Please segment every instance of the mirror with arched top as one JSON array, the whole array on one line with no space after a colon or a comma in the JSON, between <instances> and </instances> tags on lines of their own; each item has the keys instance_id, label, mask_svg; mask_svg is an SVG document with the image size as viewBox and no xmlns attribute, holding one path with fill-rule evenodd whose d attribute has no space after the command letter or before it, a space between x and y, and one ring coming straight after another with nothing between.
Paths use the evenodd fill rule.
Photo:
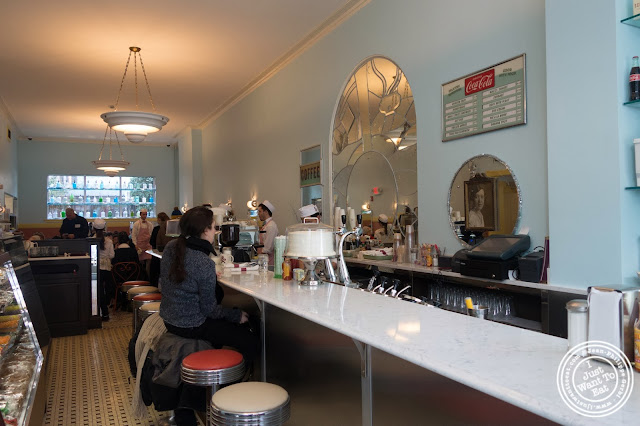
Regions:
<instances>
[{"instance_id":1,"label":"mirror with arched top","mask_svg":"<svg viewBox=\"0 0 640 426\"><path fill-rule=\"evenodd\" d=\"M333 122L332 151L332 178L333 206L344 208L351 207L358 213L363 212L363 225L369 226L372 234L382 225L377 218L382 215L389 217L389 224L403 232L406 225L410 223L417 229L417 129L415 107L413 95L405 74L394 62L384 57L376 56L363 61L349 78L341 95Z\"/></svg>"},{"instance_id":2,"label":"mirror with arched top","mask_svg":"<svg viewBox=\"0 0 640 426\"><path fill-rule=\"evenodd\" d=\"M454 176L449 190L448 207L451 228L456 236L464 246L472 246L490 235L498 235L511 234L517 231L520 220L522 208L522 194L516 178L510 167L503 161L492 155L483 154L471 158L463 163Z\"/></svg>"}]
</instances>

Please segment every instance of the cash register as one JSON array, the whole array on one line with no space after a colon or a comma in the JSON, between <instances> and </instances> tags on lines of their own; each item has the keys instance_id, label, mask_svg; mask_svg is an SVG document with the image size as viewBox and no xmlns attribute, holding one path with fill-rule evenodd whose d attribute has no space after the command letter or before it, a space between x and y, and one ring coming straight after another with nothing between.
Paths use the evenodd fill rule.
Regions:
<instances>
[{"instance_id":1,"label":"cash register","mask_svg":"<svg viewBox=\"0 0 640 426\"><path fill-rule=\"evenodd\" d=\"M458 272L463 275L500 280L508 279L509 270L513 270L518 268L518 256L529 249L530 245L530 237L527 235L493 235L486 238L477 245L470 249L461 250L455 254L454 258L459 268Z\"/></svg>"}]
</instances>

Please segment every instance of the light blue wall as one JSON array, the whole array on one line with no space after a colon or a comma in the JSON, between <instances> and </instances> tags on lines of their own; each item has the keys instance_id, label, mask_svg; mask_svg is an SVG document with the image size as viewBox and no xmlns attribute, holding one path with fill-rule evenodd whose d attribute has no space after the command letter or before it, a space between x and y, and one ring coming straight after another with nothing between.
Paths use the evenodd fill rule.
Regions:
<instances>
[{"instance_id":1,"label":"light blue wall","mask_svg":"<svg viewBox=\"0 0 640 426\"><path fill-rule=\"evenodd\" d=\"M7 130L11 128L8 114L6 114L0 104L0 183L3 187L0 191L0 203L4 204L4 194L5 192L14 196L18 196L18 175L16 166L17 160L17 145L15 133L12 133L12 138L9 140Z\"/></svg>"},{"instance_id":2,"label":"light blue wall","mask_svg":"<svg viewBox=\"0 0 640 426\"><path fill-rule=\"evenodd\" d=\"M422 242L436 242L450 253L460 248L449 227L447 197L450 183L456 171L465 160L480 153L492 154L509 163L521 184L524 202L522 225L530 227L534 245L542 244L548 228L547 213L545 30L544 0L488 0L481 2L466 0L441 1L433 0L373 1L320 41L241 102L203 130L203 162L212 164L211 168L204 167L205 196L220 202L232 197L234 204L247 202L252 191L257 191L259 199L268 198L279 209L274 216L282 232L297 220L293 212L300 204L298 178L299 150L314 144L323 144L323 158L328 159L332 120L339 95L348 76L364 58L377 54L387 56L398 64L406 74L416 100L418 131L418 148L420 236ZM526 125L445 143L441 143L441 84L521 54L527 53L528 121ZM325 201L328 193L328 161L324 162Z\"/></svg>"},{"instance_id":3,"label":"light blue wall","mask_svg":"<svg viewBox=\"0 0 640 426\"><path fill-rule=\"evenodd\" d=\"M640 203L640 193L623 190L634 183L632 139L639 136L640 110L622 105L628 98L628 78L631 57L640 53L640 29L620 24L620 20L631 15L631 2L620 0L597 0L586 4L577 0L556 1L546 0L547 64L549 191L549 223L551 239L551 275L553 281L579 287L597 284L637 283L640 225L637 219ZM567 20L576 10L580 10L580 19Z\"/></svg>"},{"instance_id":4,"label":"light blue wall","mask_svg":"<svg viewBox=\"0 0 640 426\"><path fill-rule=\"evenodd\" d=\"M20 206L20 223L25 224L43 223L46 217L46 175L59 174L100 175L90 162L98 157L101 145L76 143L21 141L18 144L18 194ZM157 212L163 211L170 213L175 204L176 182L174 162L174 148L163 146L135 146L128 144L123 149L125 159L132 164L122 175L131 176L152 176L156 178L157 194Z\"/></svg>"}]
</instances>

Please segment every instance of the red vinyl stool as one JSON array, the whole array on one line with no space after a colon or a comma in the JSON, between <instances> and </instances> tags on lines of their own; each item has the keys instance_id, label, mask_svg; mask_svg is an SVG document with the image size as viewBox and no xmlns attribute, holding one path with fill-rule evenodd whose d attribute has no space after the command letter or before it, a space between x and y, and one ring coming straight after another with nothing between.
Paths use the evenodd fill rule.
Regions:
<instances>
[{"instance_id":1,"label":"red vinyl stool","mask_svg":"<svg viewBox=\"0 0 640 426\"><path fill-rule=\"evenodd\" d=\"M126 281L116 288L116 302L114 308L114 313L118 305L118 299L119 301L118 293L121 291L126 295L131 288L141 286L149 286L151 282L142 280L137 280L135 281ZM122 307L120 308L124 311L128 308Z\"/></svg>"},{"instance_id":2,"label":"red vinyl stool","mask_svg":"<svg viewBox=\"0 0 640 426\"><path fill-rule=\"evenodd\" d=\"M148 303L160 301L162 297L161 293L145 293L136 295L132 299L133 303L134 315L134 336L142 325L142 321L140 315L140 309L143 305Z\"/></svg>"},{"instance_id":3,"label":"red vinyl stool","mask_svg":"<svg viewBox=\"0 0 640 426\"><path fill-rule=\"evenodd\" d=\"M209 423L209 414L211 397L218 390L221 385L240 380L243 377L245 368L243 356L238 352L226 349L213 349L193 353L184 358L182 362L181 373L181 379L186 383L194 385L206 387L207 393L206 405L207 409L207 423Z\"/></svg>"},{"instance_id":4,"label":"red vinyl stool","mask_svg":"<svg viewBox=\"0 0 640 426\"><path fill-rule=\"evenodd\" d=\"M146 285L138 285L130 288L127 292L127 298L130 304L131 311L133 312L132 321L133 332L135 333L135 323L136 317L135 312L135 306L133 300L135 296L148 294L155 293L159 293L159 289L157 287Z\"/></svg>"}]
</instances>

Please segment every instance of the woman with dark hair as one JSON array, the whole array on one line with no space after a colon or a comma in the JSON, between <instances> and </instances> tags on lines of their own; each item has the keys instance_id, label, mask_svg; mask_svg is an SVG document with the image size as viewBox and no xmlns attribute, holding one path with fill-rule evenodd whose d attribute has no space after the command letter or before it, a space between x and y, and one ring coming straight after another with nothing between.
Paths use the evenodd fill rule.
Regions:
<instances>
[{"instance_id":1,"label":"woman with dark hair","mask_svg":"<svg viewBox=\"0 0 640 426\"><path fill-rule=\"evenodd\" d=\"M247 366L251 366L258 352L259 342L257 336L253 335L248 327L239 325L248 322L248 314L236 308L231 309L220 305L216 299L216 276L215 263L208 257L212 251L215 232L213 212L205 207L195 207L185 213L180 220L181 234L179 238L168 243L163 252L160 277L162 292L160 315L164 321L168 331L182 337L207 340L216 348L231 346L242 352Z\"/></svg>"},{"instance_id":2,"label":"woman with dark hair","mask_svg":"<svg viewBox=\"0 0 640 426\"><path fill-rule=\"evenodd\" d=\"M122 231L117 234L117 238L118 244L115 250L115 255L111 261L113 265L120 262L139 262L139 258L136 249L132 245L129 237L127 233Z\"/></svg>"},{"instance_id":3,"label":"woman with dark hair","mask_svg":"<svg viewBox=\"0 0 640 426\"><path fill-rule=\"evenodd\" d=\"M150 244L152 248L161 252L163 251L168 239L166 236L166 231L167 223L169 220L169 216L164 212L160 212L157 217L157 226L155 226L151 234L150 240ZM150 261L150 284L154 286L158 286L160 270L160 259L153 255Z\"/></svg>"},{"instance_id":4,"label":"woman with dark hair","mask_svg":"<svg viewBox=\"0 0 640 426\"><path fill-rule=\"evenodd\" d=\"M484 219L482 211L484 207L485 201L485 193L483 188L479 185L469 185L469 200L468 226L471 228L480 228L485 227Z\"/></svg>"}]
</instances>

